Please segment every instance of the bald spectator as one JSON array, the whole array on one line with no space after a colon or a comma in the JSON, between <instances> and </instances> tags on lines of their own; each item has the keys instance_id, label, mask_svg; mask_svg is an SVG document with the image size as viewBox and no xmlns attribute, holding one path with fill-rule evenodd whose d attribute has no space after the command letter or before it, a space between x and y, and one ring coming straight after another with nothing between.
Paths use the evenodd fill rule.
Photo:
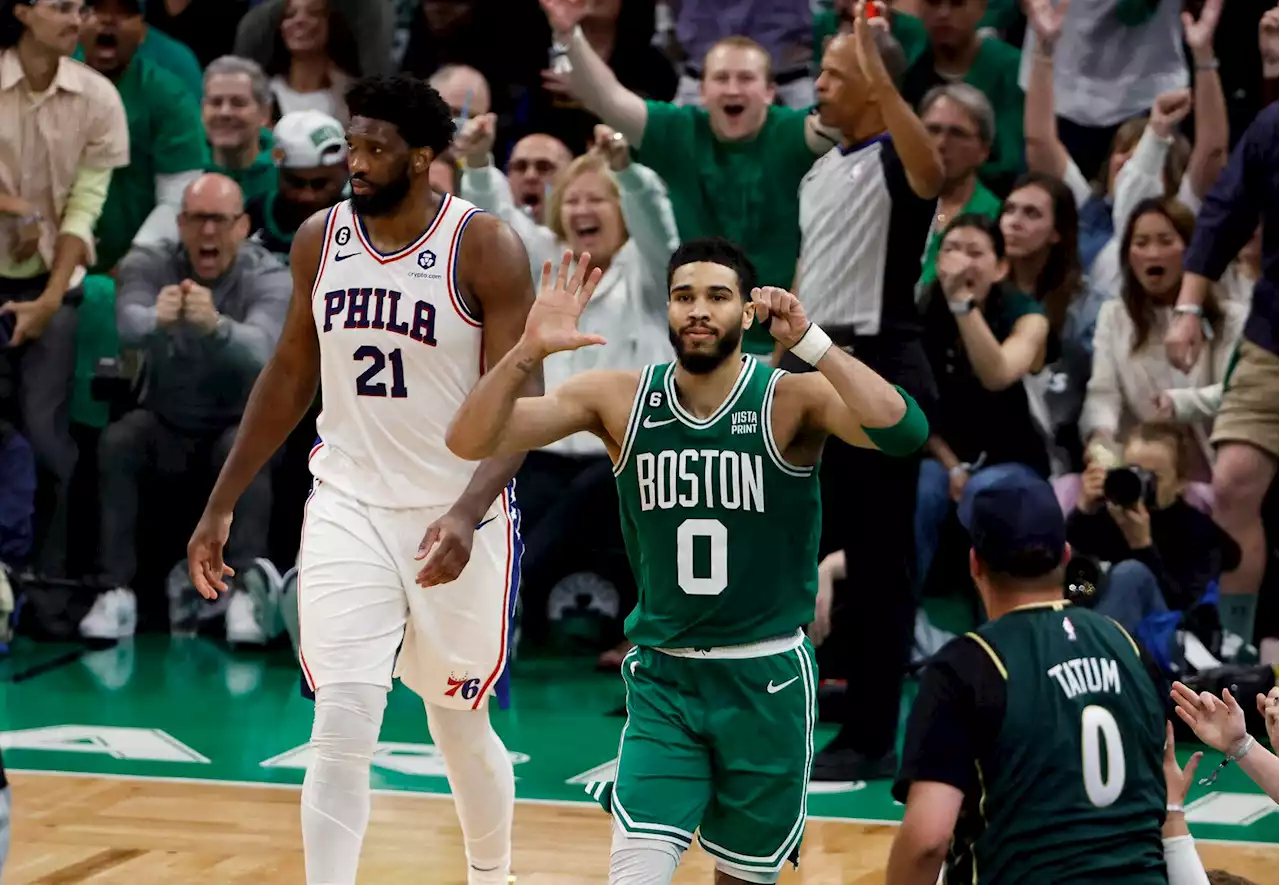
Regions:
<instances>
[{"instance_id":1,"label":"bald spectator","mask_svg":"<svg viewBox=\"0 0 1280 885\"><path fill-rule=\"evenodd\" d=\"M264 247L245 242L249 225L240 188L228 177L208 173L195 181L186 192L179 221L181 243L164 249L136 248L121 262L117 314L121 348L141 351L144 376L139 406L103 431L98 450L101 500L101 569L107 591L100 596L79 626L85 637L112 639L133 635L137 620L137 604L131 585L135 577L139 486L145 478L159 477L172 481L196 478L210 485L228 454L251 387L281 334L291 290L291 275ZM238 505L229 546L233 564L247 565L266 552L271 492L268 470L260 473Z\"/></svg>"},{"instance_id":2,"label":"bald spectator","mask_svg":"<svg viewBox=\"0 0 1280 885\"><path fill-rule=\"evenodd\" d=\"M526 136L515 145L508 163L506 181L494 164L493 150L496 120L491 114L475 118L462 128L455 145L464 166L461 181L463 198L478 205L491 206L500 203L494 197L495 190L509 188L512 203L545 231L547 222L544 213L548 196L555 182L573 159L567 147L555 137L539 133Z\"/></svg>"},{"instance_id":3,"label":"bald spectator","mask_svg":"<svg viewBox=\"0 0 1280 885\"><path fill-rule=\"evenodd\" d=\"M96 263L94 228L104 207L113 171L129 163L128 129L118 92L105 77L69 58L77 44L80 8L67 4L11 2L0 3L0 346L7 346L16 370L22 430L30 443L40 470L50 481L52 508L38 514L37 569L56 578L65 573L68 490L78 453L70 432L69 408L76 357L77 315L72 305L80 299L85 267Z\"/></svg>"},{"instance_id":4,"label":"bald spectator","mask_svg":"<svg viewBox=\"0 0 1280 885\"><path fill-rule=\"evenodd\" d=\"M760 285L790 287L794 280L800 244L798 186L816 158L832 148L836 140L805 112L775 105L777 91L768 51L753 41L740 37L724 39L708 49L702 68L702 107L681 106L645 99L625 87L592 48L578 26L584 7L569 0L540 0L559 42L566 47L571 69L566 79L574 95L606 124L621 133L637 150L637 160L660 175L667 183L681 239L718 234L740 243L758 270ZM772 353L772 337L756 323L742 338L745 351L758 354Z\"/></svg>"},{"instance_id":5,"label":"bald spectator","mask_svg":"<svg viewBox=\"0 0 1280 885\"><path fill-rule=\"evenodd\" d=\"M316 212L337 204L345 195L348 178L346 140L344 130L337 120L318 111L304 110L285 115L273 130L273 155L278 171L277 187L263 198L249 205L253 241L265 247L287 266L294 236L304 221Z\"/></svg>"},{"instance_id":6,"label":"bald spectator","mask_svg":"<svg viewBox=\"0 0 1280 885\"><path fill-rule=\"evenodd\" d=\"M212 150L212 164L209 170L231 177L240 187L246 200L251 203L264 198L275 187L276 169L271 155L272 139L269 126L273 101L268 81L261 67L251 60L232 56L224 56L213 61L206 70L202 115L206 135Z\"/></svg>"},{"instance_id":7,"label":"bald spectator","mask_svg":"<svg viewBox=\"0 0 1280 885\"><path fill-rule=\"evenodd\" d=\"M446 65L430 77L429 84L439 92L452 111L457 122L487 113L491 110L492 102L489 85L483 74L474 68L464 65Z\"/></svg>"}]
</instances>

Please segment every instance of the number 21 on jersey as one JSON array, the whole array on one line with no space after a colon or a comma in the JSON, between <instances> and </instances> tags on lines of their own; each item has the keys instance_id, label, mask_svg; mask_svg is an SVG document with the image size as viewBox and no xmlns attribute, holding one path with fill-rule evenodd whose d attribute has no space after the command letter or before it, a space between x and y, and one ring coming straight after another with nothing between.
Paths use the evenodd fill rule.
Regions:
<instances>
[{"instance_id":1,"label":"number 21 on jersey","mask_svg":"<svg viewBox=\"0 0 1280 885\"><path fill-rule=\"evenodd\" d=\"M360 362L372 362L356 379L356 390L358 395L376 397L388 397L388 388L385 381L377 380L389 361L391 365L391 378L390 397L395 398L405 398L409 395L405 383L402 351L398 348L387 353L373 345L363 345L354 351L353 360Z\"/></svg>"}]
</instances>

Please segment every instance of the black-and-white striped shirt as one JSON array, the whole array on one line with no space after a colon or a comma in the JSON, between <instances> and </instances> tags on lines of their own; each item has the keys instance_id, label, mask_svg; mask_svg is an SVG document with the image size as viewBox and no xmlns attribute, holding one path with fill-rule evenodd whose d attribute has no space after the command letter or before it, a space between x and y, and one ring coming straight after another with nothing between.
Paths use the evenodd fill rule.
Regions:
<instances>
[{"instance_id":1,"label":"black-and-white striped shirt","mask_svg":"<svg viewBox=\"0 0 1280 885\"><path fill-rule=\"evenodd\" d=\"M909 185L904 167L887 133L849 148L836 147L818 160L800 184L801 252L795 290L811 319L829 330L847 330L859 337L872 337L893 332L917 335L922 327L913 294L937 202L918 197Z\"/></svg>"}]
</instances>

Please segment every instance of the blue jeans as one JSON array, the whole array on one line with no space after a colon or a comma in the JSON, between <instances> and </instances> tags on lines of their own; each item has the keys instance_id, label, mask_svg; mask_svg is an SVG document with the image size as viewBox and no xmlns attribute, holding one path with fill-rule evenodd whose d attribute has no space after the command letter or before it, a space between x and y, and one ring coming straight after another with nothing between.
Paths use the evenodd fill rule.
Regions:
<instances>
[{"instance_id":1,"label":"blue jeans","mask_svg":"<svg viewBox=\"0 0 1280 885\"><path fill-rule=\"evenodd\" d=\"M1130 559L1114 564L1105 577L1095 610L1099 613L1111 617L1131 634L1135 633L1140 622L1150 614L1167 612L1168 609L1156 576L1146 565L1137 560Z\"/></svg>"},{"instance_id":2,"label":"blue jeans","mask_svg":"<svg viewBox=\"0 0 1280 885\"><path fill-rule=\"evenodd\" d=\"M950 481L949 472L937 459L926 459L921 463L917 488L917 501L914 519L917 562L917 592L923 589L937 550L942 529L957 504L950 498ZM978 471L970 476L966 488L971 488L999 478L1004 473L995 465Z\"/></svg>"}]
</instances>

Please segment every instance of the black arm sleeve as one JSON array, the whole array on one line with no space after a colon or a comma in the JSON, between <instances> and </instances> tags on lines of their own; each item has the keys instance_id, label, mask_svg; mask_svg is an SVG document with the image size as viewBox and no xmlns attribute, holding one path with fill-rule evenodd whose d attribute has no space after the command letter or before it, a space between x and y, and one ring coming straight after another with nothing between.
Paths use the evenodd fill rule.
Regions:
<instances>
[{"instance_id":1,"label":"black arm sleeve","mask_svg":"<svg viewBox=\"0 0 1280 885\"><path fill-rule=\"evenodd\" d=\"M911 784L916 781L931 781L949 784L970 795L978 789L975 760L982 759L993 746L1003 720L1006 696L1004 678L985 649L972 639L962 636L948 643L923 670L918 694L912 707L905 736L901 768L893 789L894 798L904 803Z\"/></svg>"}]
</instances>

